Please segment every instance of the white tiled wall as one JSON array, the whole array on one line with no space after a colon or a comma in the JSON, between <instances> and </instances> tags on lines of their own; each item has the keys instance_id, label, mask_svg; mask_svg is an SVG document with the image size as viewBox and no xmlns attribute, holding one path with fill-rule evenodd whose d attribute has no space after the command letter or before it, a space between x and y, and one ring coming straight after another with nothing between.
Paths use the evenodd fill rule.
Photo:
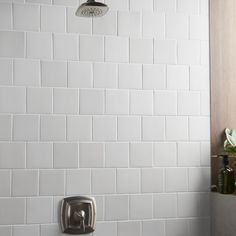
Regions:
<instances>
[{"instance_id":1,"label":"white tiled wall","mask_svg":"<svg viewBox=\"0 0 236 236\"><path fill-rule=\"evenodd\" d=\"M209 124L208 28L208 0L104 0L110 7L108 14L102 18L92 19L77 18L74 14L80 0L0 0L0 236L59 236L58 215L59 202L64 196L79 195L90 195L96 197L98 213L97 228L93 236L209 236Z\"/></svg>"}]
</instances>

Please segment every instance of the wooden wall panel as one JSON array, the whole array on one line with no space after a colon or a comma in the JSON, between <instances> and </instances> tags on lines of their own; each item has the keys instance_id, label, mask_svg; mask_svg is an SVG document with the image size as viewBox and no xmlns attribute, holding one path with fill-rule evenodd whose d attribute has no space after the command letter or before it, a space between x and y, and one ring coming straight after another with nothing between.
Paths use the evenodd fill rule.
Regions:
<instances>
[{"instance_id":1,"label":"wooden wall panel","mask_svg":"<svg viewBox=\"0 0 236 236\"><path fill-rule=\"evenodd\" d=\"M223 134L225 127L236 128L236 0L210 0L210 54L211 62L210 60L211 67L210 71L211 75L211 148L212 154L217 154L221 152L223 147L224 133ZM212 182L216 183L216 167L212 161Z\"/></svg>"}]
</instances>

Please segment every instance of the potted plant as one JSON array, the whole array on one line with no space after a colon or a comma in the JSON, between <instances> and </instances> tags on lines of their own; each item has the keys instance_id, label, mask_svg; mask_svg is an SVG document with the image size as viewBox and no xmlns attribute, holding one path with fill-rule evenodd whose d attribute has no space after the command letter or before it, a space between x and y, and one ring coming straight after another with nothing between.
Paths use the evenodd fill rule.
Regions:
<instances>
[{"instance_id":1,"label":"potted plant","mask_svg":"<svg viewBox=\"0 0 236 236\"><path fill-rule=\"evenodd\" d=\"M235 156L236 158L236 131L235 129L231 129L227 128L225 129L226 139L224 142L224 151L225 153L230 155L231 156Z\"/></svg>"}]
</instances>

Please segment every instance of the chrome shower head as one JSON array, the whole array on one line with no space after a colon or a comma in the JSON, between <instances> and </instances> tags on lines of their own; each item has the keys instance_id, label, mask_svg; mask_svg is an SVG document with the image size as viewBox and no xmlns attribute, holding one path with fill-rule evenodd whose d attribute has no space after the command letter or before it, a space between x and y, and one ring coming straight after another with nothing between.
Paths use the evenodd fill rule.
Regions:
<instances>
[{"instance_id":1,"label":"chrome shower head","mask_svg":"<svg viewBox=\"0 0 236 236\"><path fill-rule=\"evenodd\" d=\"M109 9L107 5L103 3L97 2L94 1L96 0L88 0L87 2L80 5L75 14L77 15L75 16L86 17L100 17L105 15Z\"/></svg>"}]
</instances>

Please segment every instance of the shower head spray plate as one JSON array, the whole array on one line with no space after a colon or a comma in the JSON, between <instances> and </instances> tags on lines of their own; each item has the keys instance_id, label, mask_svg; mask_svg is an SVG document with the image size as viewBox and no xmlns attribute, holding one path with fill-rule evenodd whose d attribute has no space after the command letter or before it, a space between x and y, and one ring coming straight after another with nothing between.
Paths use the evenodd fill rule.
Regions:
<instances>
[{"instance_id":1,"label":"shower head spray plate","mask_svg":"<svg viewBox=\"0 0 236 236\"><path fill-rule=\"evenodd\" d=\"M88 0L87 2L80 5L76 12L76 16L85 17L101 17L105 15L109 9L107 5L99 2L95 2L94 0Z\"/></svg>"}]
</instances>

